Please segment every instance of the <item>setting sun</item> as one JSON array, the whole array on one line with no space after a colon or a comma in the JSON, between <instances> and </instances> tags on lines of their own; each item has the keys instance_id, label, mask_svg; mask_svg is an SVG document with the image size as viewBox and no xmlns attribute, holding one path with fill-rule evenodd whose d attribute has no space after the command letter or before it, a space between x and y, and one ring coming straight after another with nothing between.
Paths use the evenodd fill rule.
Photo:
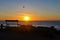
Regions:
<instances>
[{"instance_id":1,"label":"setting sun","mask_svg":"<svg viewBox=\"0 0 60 40\"><path fill-rule=\"evenodd\" d=\"M30 19L30 17L28 16L24 16L24 20L26 21L29 21Z\"/></svg>"}]
</instances>

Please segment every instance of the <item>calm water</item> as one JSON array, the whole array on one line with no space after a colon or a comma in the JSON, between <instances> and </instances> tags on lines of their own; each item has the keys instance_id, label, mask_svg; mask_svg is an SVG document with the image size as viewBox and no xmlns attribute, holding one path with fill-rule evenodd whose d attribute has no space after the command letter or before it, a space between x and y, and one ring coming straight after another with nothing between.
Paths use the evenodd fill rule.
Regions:
<instances>
[{"instance_id":1,"label":"calm water","mask_svg":"<svg viewBox=\"0 0 60 40\"><path fill-rule=\"evenodd\" d=\"M48 26L46 27L55 26L57 28L59 28L60 26L60 21L33 21L27 22L19 21L18 23L22 25L25 24L30 24L34 26ZM0 24L3 23L1 24L5 24L5 21L3 20L4 21L0 20ZM17 23L12 23L11 21L11 24L15 24Z\"/></svg>"},{"instance_id":2,"label":"calm water","mask_svg":"<svg viewBox=\"0 0 60 40\"><path fill-rule=\"evenodd\" d=\"M20 22L20 24L32 24L34 26L39 27L37 26L49 27L53 26L58 30L60 30L60 21L32 21L28 22Z\"/></svg>"},{"instance_id":3,"label":"calm water","mask_svg":"<svg viewBox=\"0 0 60 40\"><path fill-rule=\"evenodd\" d=\"M60 26L60 21L31 21L29 22L19 22L22 24L28 24L37 25L41 25L52 26Z\"/></svg>"}]
</instances>

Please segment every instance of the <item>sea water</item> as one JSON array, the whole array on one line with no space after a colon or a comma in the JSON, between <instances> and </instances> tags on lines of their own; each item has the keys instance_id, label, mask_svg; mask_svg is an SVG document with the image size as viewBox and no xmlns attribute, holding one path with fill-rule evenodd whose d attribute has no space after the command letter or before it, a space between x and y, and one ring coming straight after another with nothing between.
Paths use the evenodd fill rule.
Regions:
<instances>
[{"instance_id":1,"label":"sea water","mask_svg":"<svg viewBox=\"0 0 60 40\"><path fill-rule=\"evenodd\" d=\"M25 22L21 22L20 20L20 24L30 24L36 27L40 26L45 27L49 27L53 26L58 30L60 30L60 21L35 21Z\"/></svg>"},{"instance_id":2,"label":"sea water","mask_svg":"<svg viewBox=\"0 0 60 40\"><path fill-rule=\"evenodd\" d=\"M49 27L53 26L57 29L60 30L60 21L30 21L26 22L22 21L17 22L21 25L30 24L36 27L40 26L45 27ZM2 24L6 25L6 22L4 20L0 20L0 24ZM12 24L13 24L13 22L9 23ZM14 23L15 25L17 24L15 23Z\"/></svg>"}]
</instances>

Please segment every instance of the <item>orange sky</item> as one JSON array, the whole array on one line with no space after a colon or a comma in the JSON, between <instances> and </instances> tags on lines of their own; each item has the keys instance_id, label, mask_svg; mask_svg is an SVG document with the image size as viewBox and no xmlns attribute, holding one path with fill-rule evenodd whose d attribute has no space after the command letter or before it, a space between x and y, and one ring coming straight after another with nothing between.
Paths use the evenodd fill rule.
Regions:
<instances>
[{"instance_id":1,"label":"orange sky","mask_svg":"<svg viewBox=\"0 0 60 40\"><path fill-rule=\"evenodd\" d=\"M39 20L60 20L60 0L57 1L57 0L56 1L52 0L36 0L38 1L34 0L24 0L26 1L22 0L17 0L19 1L13 0L7 0L9 1L5 0L7 1L0 0L0 20L21 20L22 21L23 20L23 16L29 16L30 17L30 21Z\"/></svg>"}]
</instances>

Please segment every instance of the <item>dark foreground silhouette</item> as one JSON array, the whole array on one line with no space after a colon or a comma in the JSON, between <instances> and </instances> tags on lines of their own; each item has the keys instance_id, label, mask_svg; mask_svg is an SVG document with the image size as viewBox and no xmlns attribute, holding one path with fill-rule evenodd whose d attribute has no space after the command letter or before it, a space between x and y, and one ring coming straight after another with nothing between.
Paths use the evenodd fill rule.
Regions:
<instances>
[{"instance_id":1,"label":"dark foreground silhouette","mask_svg":"<svg viewBox=\"0 0 60 40\"><path fill-rule=\"evenodd\" d=\"M60 31L58 31L53 27L55 26L51 26L51 28L45 27L34 27L30 25L24 26L26 25L22 25L19 27L6 27L5 29L1 28L0 31L0 40L60 40ZM2 25L1 27L3 27Z\"/></svg>"}]
</instances>

